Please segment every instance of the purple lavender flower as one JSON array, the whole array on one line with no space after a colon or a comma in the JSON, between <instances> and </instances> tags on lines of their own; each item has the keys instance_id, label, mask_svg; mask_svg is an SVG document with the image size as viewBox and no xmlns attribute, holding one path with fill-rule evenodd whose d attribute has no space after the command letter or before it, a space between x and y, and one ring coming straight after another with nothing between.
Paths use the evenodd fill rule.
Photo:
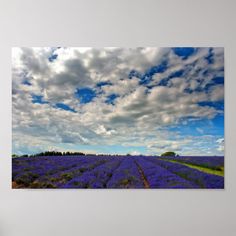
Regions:
<instances>
[{"instance_id":1,"label":"purple lavender flower","mask_svg":"<svg viewBox=\"0 0 236 236\"><path fill-rule=\"evenodd\" d=\"M198 188L199 186L185 179L178 176L179 175L174 174L166 169L152 163L142 158L138 158L140 159L137 159L137 163L139 164L142 169L147 180L150 186L150 188Z\"/></svg>"},{"instance_id":2,"label":"purple lavender flower","mask_svg":"<svg viewBox=\"0 0 236 236\"><path fill-rule=\"evenodd\" d=\"M191 181L200 186L200 188L213 188L220 189L224 188L224 177L219 176L206 173L200 171L183 165L178 163L174 163L166 161L156 159L152 160L149 158L148 160L162 167L179 176L187 180Z\"/></svg>"},{"instance_id":3,"label":"purple lavender flower","mask_svg":"<svg viewBox=\"0 0 236 236\"><path fill-rule=\"evenodd\" d=\"M142 180L137 166L134 161L134 158L132 157L126 157L122 162L120 166L114 172L112 177L108 183L107 182L107 187L110 188L144 188L144 185Z\"/></svg>"}]
</instances>

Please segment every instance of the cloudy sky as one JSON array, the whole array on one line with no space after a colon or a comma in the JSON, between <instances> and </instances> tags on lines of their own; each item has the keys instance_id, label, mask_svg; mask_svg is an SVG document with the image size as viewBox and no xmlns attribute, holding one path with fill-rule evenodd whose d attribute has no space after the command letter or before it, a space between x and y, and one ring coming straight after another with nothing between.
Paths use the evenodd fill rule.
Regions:
<instances>
[{"instance_id":1,"label":"cloudy sky","mask_svg":"<svg viewBox=\"0 0 236 236\"><path fill-rule=\"evenodd\" d=\"M148 154L157 155L167 151L174 151L182 155L223 155L224 151L224 53L223 48L75 48L54 47L50 48L12 48L12 73L13 153L20 154L30 154L48 150L71 151L83 151L89 153Z\"/></svg>"}]
</instances>

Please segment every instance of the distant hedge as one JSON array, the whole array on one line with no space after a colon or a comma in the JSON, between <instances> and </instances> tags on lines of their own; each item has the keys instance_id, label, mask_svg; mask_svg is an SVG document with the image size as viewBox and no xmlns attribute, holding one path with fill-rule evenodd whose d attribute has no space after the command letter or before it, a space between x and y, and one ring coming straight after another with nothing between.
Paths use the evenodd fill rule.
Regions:
<instances>
[{"instance_id":1,"label":"distant hedge","mask_svg":"<svg viewBox=\"0 0 236 236\"><path fill-rule=\"evenodd\" d=\"M68 152L51 151L47 151L45 152L44 152L33 155L31 156L63 156L78 155L85 155L84 153L80 152L72 152L66 151Z\"/></svg>"}]
</instances>

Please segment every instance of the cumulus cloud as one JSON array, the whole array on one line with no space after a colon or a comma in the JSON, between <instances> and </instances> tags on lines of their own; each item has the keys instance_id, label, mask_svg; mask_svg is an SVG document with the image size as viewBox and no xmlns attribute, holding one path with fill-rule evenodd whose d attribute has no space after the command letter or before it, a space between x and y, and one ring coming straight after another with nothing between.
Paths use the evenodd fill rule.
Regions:
<instances>
[{"instance_id":1,"label":"cumulus cloud","mask_svg":"<svg viewBox=\"0 0 236 236\"><path fill-rule=\"evenodd\" d=\"M221 139L217 139L216 142L218 143L218 147L217 150L221 152L224 152L224 138L219 138Z\"/></svg>"},{"instance_id":2,"label":"cumulus cloud","mask_svg":"<svg viewBox=\"0 0 236 236\"><path fill-rule=\"evenodd\" d=\"M143 147L146 153L159 153L165 150L176 150L188 154L186 147L194 144L194 137L180 136L170 128L183 125L192 120L213 120L217 115L222 114L222 110L217 105L224 100L224 57L222 48L197 48L184 55L170 48L17 48L12 48L12 85L13 119L13 151L18 153L27 152L35 152L46 149L65 145L84 146L92 147L97 145L106 146L120 145L120 147ZM83 94L88 97L84 101L75 94L80 89L86 89L83 91L93 91L93 98L89 99L89 94ZM202 127L198 127L198 133L201 137L205 134ZM215 147L211 152L221 153L222 148ZM176 140L171 140L174 134ZM221 139L222 133L217 134ZM131 151L141 153L133 149Z\"/></svg>"}]
</instances>

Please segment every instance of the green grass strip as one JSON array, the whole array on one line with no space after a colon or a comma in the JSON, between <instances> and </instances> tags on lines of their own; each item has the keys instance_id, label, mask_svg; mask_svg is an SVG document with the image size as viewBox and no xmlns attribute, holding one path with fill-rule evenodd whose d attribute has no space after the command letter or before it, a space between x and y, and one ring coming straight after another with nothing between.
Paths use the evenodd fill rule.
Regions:
<instances>
[{"instance_id":1,"label":"green grass strip","mask_svg":"<svg viewBox=\"0 0 236 236\"><path fill-rule=\"evenodd\" d=\"M170 160L162 158L161 160L167 161L170 162L177 163L187 166L191 168L196 169L203 172L211 174L220 176L224 177L224 169L222 166L222 170L214 170L206 167L198 166L200 165L195 165L183 162L184 161Z\"/></svg>"}]
</instances>

